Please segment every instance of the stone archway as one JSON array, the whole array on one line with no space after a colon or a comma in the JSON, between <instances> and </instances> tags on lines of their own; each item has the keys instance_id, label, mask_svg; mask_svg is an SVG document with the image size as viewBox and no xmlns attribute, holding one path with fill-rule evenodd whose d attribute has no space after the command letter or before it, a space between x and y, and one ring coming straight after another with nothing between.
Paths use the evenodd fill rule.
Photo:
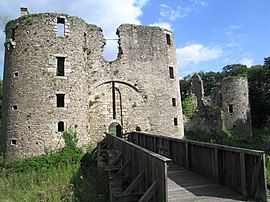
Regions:
<instances>
[{"instance_id":1,"label":"stone archway","mask_svg":"<svg viewBox=\"0 0 270 202\"><path fill-rule=\"evenodd\" d=\"M110 124L108 128L108 133L112 134L113 135L118 137L122 137L122 127L119 123L115 122L114 122Z\"/></svg>"}]
</instances>

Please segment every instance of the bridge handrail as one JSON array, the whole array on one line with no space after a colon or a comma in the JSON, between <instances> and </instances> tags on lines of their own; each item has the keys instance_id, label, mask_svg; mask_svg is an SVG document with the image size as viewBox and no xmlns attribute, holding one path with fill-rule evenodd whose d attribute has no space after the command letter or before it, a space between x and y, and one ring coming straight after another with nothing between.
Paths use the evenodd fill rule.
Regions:
<instances>
[{"instance_id":1,"label":"bridge handrail","mask_svg":"<svg viewBox=\"0 0 270 202\"><path fill-rule=\"evenodd\" d=\"M266 180L265 157L265 152L263 151L252 150L222 145L198 142L189 140L184 140L171 137L156 135L138 132L127 132L128 140L145 148L165 156L173 160L173 162L182 166L191 171L197 172L211 179L217 183L231 187L235 189L245 196L261 200L262 201L267 201L267 187Z\"/></svg>"},{"instance_id":2,"label":"bridge handrail","mask_svg":"<svg viewBox=\"0 0 270 202\"><path fill-rule=\"evenodd\" d=\"M143 172L144 180L140 182L140 186L138 190L144 193L143 197L149 197L149 193L153 192L153 201L168 201L167 184L167 171L168 163L173 161L171 159L167 158L147 149L107 133L105 133L108 144L116 148L117 151L122 152L122 164L129 163L128 169L126 169L126 174L131 177L131 182L136 181Z\"/></svg>"},{"instance_id":3,"label":"bridge handrail","mask_svg":"<svg viewBox=\"0 0 270 202\"><path fill-rule=\"evenodd\" d=\"M128 132L124 134L128 135L134 133L144 134L144 135L161 138L170 139L170 140L177 141L185 143L189 143L198 145L207 147L223 149L229 151L237 152L254 155L261 156L263 156L265 153L265 151L249 149L236 147L224 145L216 144L212 143L208 143L191 140L185 140L177 138L166 136L152 134L148 133L139 132L135 131L137 132L131 131L133 132Z\"/></svg>"}]
</instances>

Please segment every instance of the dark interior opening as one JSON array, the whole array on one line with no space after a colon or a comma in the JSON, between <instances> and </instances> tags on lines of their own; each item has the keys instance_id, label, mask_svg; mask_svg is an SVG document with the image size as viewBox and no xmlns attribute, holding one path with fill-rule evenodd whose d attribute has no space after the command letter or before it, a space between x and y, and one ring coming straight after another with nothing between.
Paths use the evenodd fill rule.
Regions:
<instances>
[{"instance_id":1,"label":"dark interior opening","mask_svg":"<svg viewBox=\"0 0 270 202\"><path fill-rule=\"evenodd\" d=\"M233 113L233 105L230 104L229 107L229 113Z\"/></svg>"},{"instance_id":2,"label":"dark interior opening","mask_svg":"<svg viewBox=\"0 0 270 202\"><path fill-rule=\"evenodd\" d=\"M172 106L176 106L176 98L172 98Z\"/></svg>"},{"instance_id":3,"label":"dark interior opening","mask_svg":"<svg viewBox=\"0 0 270 202\"><path fill-rule=\"evenodd\" d=\"M11 38L14 42L15 38L15 28L12 28L11 33Z\"/></svg>"},{"instance_id":4,"label":"dark interior opening","mask_svg":"<svg viewBox=\"0 0 270 202\"><path fill-rule=\"evenodd\" d=\"M18 72L14 72L14 77L18 77L19 75L19 73Z\"/></svg>"},{"instance_id":5,"label":"dark interior opening","mask_svg":"<svg viewBox=\"0 0 270 202\"><path fill-rule=\"evenodd\" d=\"M174 118L174 126L177 126L178 124L178 119L176 118Z\"/></svg>"},{"instance_id":6,"label":"dark interior opening","mask_svg":"<svg viewBox=\"0 0 270 202\"><path fill-rule=\"evenodd\" d=\"M64 69L65 57L57 57L57 76L64 76Z\"/></svg>"},{"instance_id":7,"label":"dark interior opening","mask_svg":"<svg viewBox=\"0 0 270 202\"><path fill-rule=\"evenodd\" d=\"M166 39L167 45L171 45L171 41L170 34L166 34Z\"/></svg>"},{"instance_id":8,"label":"dark interior opening","mask_svg":"<svg viewBox=\"0 0 270 202\"><path fill-rule=\"evenodd\" d=\"M64 122L63 121L59 121L58 124L58 132L63 132L64 130Z\"/></svg>"},{"instance_id":9,"label":"dark interior opening","mask_svg":"<svg viewBox=\"0 0 270 202\"><path fill-rule=\"evenodd\" d=\"M57 107L65 107L65 94L56 94L57 102Z\"/></svg>"},{"instance_id":10,"label":"dark interior opening","mask_svg":"<svg viewBox=\"0 0 270 202\"><path fill-rule=\"evenodd\" d=\"M169 66L169 74L171 79L174 79L174 71L173 67Z\"/></svg>"},{"instance_id":11,"label":"dark interior opening","mask_svg":"<svg viewBox=\"0 0 270 202\"><path fill-rule=\"evenodd\" d=\"M65 19L63 18L58 17L57 20L57 35L60 36L64 36L65 32Z\"/></svg>"},{"instance_id":12,"label":"dark interior opening","mask_svg":"<svg viewBox=\"0 0 270 202\"><path fill-rule=\"evenodd\" d=\"M17 110L18 109L17 105L16 105L12 106L13 111L14 110Z\"/></svg>"},{"instance_id":13,"label":"dark interior opening","mask_svg":"<svg viewBox=\"0 0 270 202\"><path fill-rule=\"evenodd\" d=\"M11 145L16 145L17 144L17 140L16 139L12 139L11 141Z\"/></svg>"}]
</instances>

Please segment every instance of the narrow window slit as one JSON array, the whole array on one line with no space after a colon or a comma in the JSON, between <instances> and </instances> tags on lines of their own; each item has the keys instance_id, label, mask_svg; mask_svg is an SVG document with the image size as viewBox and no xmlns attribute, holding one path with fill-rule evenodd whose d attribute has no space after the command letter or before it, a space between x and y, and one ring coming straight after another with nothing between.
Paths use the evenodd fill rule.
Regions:
<instances>
[{"instance_id":1,"label":"narrow window slit","mask_svg":"<svg viewBox=\"0 0 270 202\"><path fill-rule=\"evenodd\" d=\"M171 45L171 41L170 34L166 34L166 39L167 45Z\"/></svg>"},{"instance_id":2,"label":"narrow window slit","mask_svg":"<svg viewBox=\"0 0 270 202\"><path fill-rule=\"evenodd\" d=\"M174 118L174 126L177 126L178 124L178 119L176 118Z\"/></svg>"},{"instance_id":3,"label":"narrow window slit","mask_svg":"<svg viewBox=\"0 0 270 202\"><path fill-rule=\"evenodd\" d=\"M65 19L60 17L58 17L57 20L57 35L60 36L64 36L65 34Z\"/></svg>"},{"instance_id":4,"label":"narrow window slit","mask_svg":"<svg viewBox=\"0 0 270 202\"><path fill-rule=\"evenodd\" d=\"M58 124L58 132L64 132L64 122L63 121L59 121Z\"/></svg>"},{"instance_id":5,"label":"narrow window slit","mask_svg":"<svg viewBox=\"0 0 270 202\"><path fill-rule=\"evenodd\" d=\"M176 98L172 98L172 106L176 106Z\"/></svg>"},{"instance_id":6,"label":"narrow window slit","mask_svg":"<svg viewBox=\"0 0 270 202\"><path fill-rule=\"evenodd\" d=\"M57 103L57 107L65 107L65 94L56 94Z\"/></svg>"},{"instance_id":7,"label":"narrow window slit","mask_svg":"<svg viewBox=\"0 0 270 202\"><path fill-rule=\"evenodd\" d=\"M229 107L229 113L233 113L233 105L230 104Z\"/></svg>"},{"instance_id":8,"label":"narrow window slit","mask_svg":"<svg viewBox=\"0 0 270 202\"><path fill-rule=\"evenodd\" d=\"M64 69L65 61L65 57L56 57L57 59L57 76L64 76L64 71L65 73Z\"/></svg>"},{"instance_id":9,"label":"narrow window slit","mask_svg":"<svg viewBox=\"0 0 270 202\"><path fill-rule=\"evenodd\" d=\"M174 68L171 66L169 66L169 74L171 79L174 79Z\"/></svg>"}]
</instances>

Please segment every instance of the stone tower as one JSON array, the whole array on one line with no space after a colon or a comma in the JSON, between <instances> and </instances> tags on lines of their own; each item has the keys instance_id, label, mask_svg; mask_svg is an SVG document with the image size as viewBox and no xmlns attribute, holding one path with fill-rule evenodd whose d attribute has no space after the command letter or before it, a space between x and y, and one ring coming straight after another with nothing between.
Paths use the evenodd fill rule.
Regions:
<instances>
[{"instance_id":1,"label":"stone tower","mask_svg":"<svg viewBox=\"0 0 270 202\"><path fill-rule=\"evenodd\" d=\"M248 136L252 135L251 116L250 111L249 100L248 83L247 78L239 76L235 77L229 77L225 78L222 82L221 92L222 100L222 106L224 125L228 130L233 132L239 136Z\"/></svg>"},{"instance_id":2,"label":"stone tower","mask_svg":"<svg viewBox=\"0 0 270 202\"><path fill-rule=\"evenodd\" d=\"M102 139L102 133L117 124L122 127L123 132L137 129L148 132L183 138L183 129L181 103L177 71L175 43L173 33L167 30L156 27L142 26L126 24L120 26L117 31L119 38L119 50L118 57L115 61L107 62L103 56L103 49L105 42L101 28L88 24L80 18L64 14L48 13L25 15L8 23L6 27L4 82L3 129L2 150L5 154L21 158L29 156L43 154L46 149L54 150L63 146L62 132L70 128L77 133L79 146L84 146Z\"/></svg>"}]
</instances>

